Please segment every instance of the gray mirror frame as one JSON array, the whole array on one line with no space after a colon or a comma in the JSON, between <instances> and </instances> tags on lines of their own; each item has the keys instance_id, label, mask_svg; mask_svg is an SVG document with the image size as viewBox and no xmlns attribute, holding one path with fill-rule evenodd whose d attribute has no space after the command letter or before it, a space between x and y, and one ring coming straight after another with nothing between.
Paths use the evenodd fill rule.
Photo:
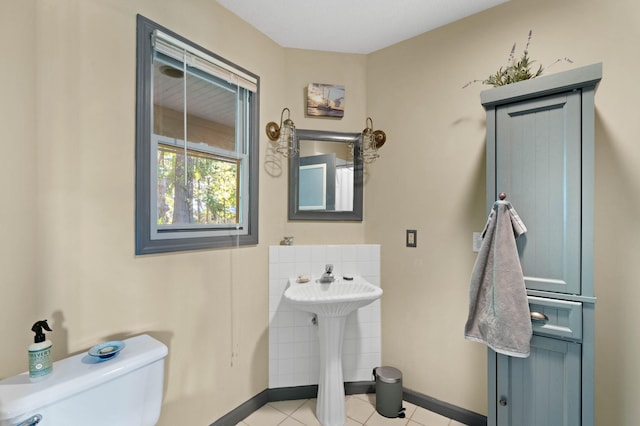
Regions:
<instances>
[{"instance_id":1,"label":"gray mirror frame","mask_svg":"<svg viewBox=\"0 0 640 426\"><path fill-rule=\"evenodd\" d=\"M289 159L289 186L288 209L288 220L295 220L336 221L363 221L363 162L359 157L361 142L361 133L350 133L302 129L296 129L296 143L299 148L300 141L309 140L353 144L354 148L354 190L353 211L307 211L299 209L299 194L298 190L300 159L298 155Z\"/></svg>"}]
</instances>

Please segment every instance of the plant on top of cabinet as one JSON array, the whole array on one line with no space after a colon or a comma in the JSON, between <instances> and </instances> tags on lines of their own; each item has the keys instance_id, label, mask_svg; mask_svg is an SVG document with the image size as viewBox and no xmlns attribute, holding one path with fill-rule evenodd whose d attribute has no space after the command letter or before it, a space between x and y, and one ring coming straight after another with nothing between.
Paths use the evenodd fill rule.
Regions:
<instances>
[{"instance_id":1,"label":"plant on top of cabinet","mask_svg":"<svg viewBox=\"0 0 640 426\"><path fill-rule=\"evenodd\" d=\"M462 87L465 88L471 84L480 81L484 84L490 85L497 87L517 82L531 79L542 75L544 69L541 64L536 72L532 70L532 64L537 61L530 59L528 51L532 36L532 30L530 30L528 36L527 43L522 55L518 60L515 56L516 43L513 44L507 63L506 67L500 67L495 74L490 75L486 80L472 80ZM559 62L564 61L574 63L570 58L565 57L558 59L553 63L549 67Z\"/></svg>"}]
</instances>

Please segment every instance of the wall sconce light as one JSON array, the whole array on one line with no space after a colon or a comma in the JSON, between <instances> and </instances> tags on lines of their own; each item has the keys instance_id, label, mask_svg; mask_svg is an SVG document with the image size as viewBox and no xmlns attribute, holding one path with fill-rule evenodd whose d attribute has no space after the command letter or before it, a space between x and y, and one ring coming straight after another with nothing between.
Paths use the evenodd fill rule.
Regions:
<instances>
[{"instance_id":1,"label":"wall sconce light","mask_svg":"<svg viewBox=\"0 0 640 426\"><path fill-rule=\"evenodd\" d=\"M386 135L384 131L380 130L373 130L373 125L371 117L367 117L366 122L366 126L362 133L362 147L360 156L363 162L368 164L373 162L380 156L378 150L386 141Z\"/></svg>"},{"instance_id":2,"label":"wall sconce light","mask_svg":"<svg viewBox=\"0 0 640 426\"><path fill-rule=\"evenodd\" d=\"M280 125L274 122L269 122L266 126L266 134L271 141L277 141L276 152L286 158L293 157L298 154L298 147L296 141L296 131L294 123L290 118L290 111L288 108L284 108L281 113ZM288 118L284 119L285 110Z\"/></svg>"}]
</instances>

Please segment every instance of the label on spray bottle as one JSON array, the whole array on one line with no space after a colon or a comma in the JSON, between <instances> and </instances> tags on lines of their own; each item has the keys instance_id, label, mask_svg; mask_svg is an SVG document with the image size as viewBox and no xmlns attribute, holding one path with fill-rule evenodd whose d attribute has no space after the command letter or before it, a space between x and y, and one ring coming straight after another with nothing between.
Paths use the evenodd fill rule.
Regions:
<instances>
[{"instance_id":1,"label":"label on spray bottle","mask_svg":"<svg viewBox=\"0 0 640 426\"><path fill-rule=\"evenodd\" d=\"M51 346L40 350L33 351L29 351L29 374L31 378L39 378L51 373L52 369Z\"/></svg>"}]
</instances>

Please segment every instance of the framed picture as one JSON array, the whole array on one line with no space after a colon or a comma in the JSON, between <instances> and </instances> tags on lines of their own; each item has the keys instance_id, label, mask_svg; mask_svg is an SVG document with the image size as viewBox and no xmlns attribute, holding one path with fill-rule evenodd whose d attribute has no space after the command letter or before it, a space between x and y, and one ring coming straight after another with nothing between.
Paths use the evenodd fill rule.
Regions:
<instances>
[{"instance_id":1,"label":"framed picture","mask_svg":"<svg viewBox=\"0 0 640 426\"><path fill-rule=\"evenodd\" d=\"M307 115L312 116L327 117L342 118L344 115L345 89L343 85L339 85L315 83L308 84L307 95Z\"/></svg>"}]
</instances>

